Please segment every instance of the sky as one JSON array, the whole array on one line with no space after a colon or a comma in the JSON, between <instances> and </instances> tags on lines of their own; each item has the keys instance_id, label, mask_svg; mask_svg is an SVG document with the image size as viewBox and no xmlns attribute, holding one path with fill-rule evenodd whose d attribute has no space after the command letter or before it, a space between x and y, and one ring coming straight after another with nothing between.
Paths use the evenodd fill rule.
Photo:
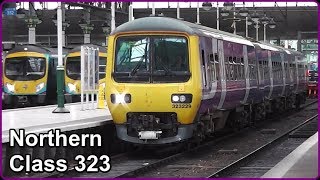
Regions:
<instances>
[{"instance_id":1,"label":"sky","mask_svg":"<svg viewBox=\"0 0 320 180\"><path fill-rule=\"evenodd\" d=\"M168 8L168 4L171 8L176 8L178 3L174 2L154 2L156 9L157 8ZM152 9L152 4L153 2L147 2L149 3L143 2L133 2L132 4L134 9L143 8L148 8L148 4L150 9L151 7ZM287 2L287 6L297 6L295 5L302 6L316 6L318 5L314 2ZM255 7L274 7L276 3L272 2L254 2ZM197 2L179 2L179 7L182 8L186 8L190 7L195 8L197 7ZM47 2L47 8L49 9L53 9L57 8L57 3L55 2ZM286 2L277 2L277 5L281 7L286 6ZM40 4L40 3L35 2L35 7L36 9L40 9L42 8ZM247 7L251 7L253 6L253 2L246 2L245 5ZM244 3L240 2L236 2L236 7L242 7ZM25 9L28 9L29 4L25 2L23 5ZM217 7L217 2L213 2L213 7ZM223 2L219 2L219 7L223 7ZM199 6L201 7L203 2L199 2Z\"/></svg>"}]
</instances>

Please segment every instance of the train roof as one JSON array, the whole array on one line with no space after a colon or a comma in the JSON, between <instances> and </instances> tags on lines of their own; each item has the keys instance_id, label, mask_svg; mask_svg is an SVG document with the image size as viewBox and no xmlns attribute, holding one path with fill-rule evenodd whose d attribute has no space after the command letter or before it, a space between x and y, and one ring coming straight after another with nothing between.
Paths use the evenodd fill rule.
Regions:
<instances>
[{"instance_id":1,"label":"train roof","mask_svg":"<svg viewBox=\"0 0 320 180\"><path fill-rule=\"evenodd\" d=\"M257 45L261 48L276 51L280 51L285 52L288 54L303 55L302 53L291 49L288 49L270 44L256 41L252 39L246 38L241 36L211 28L193 23L176 19L174 18L158 16L152 16L150 17L146 17L137 19L123 24L116 28L111 34L112 35L123 32L156 31L174 31L183 32L192 35L206 35L221 39L232 42L235 42L240 44L244 44L252 46Z\"/></svg>"},{"instance_id":2,"label":"train roof","mask_svg":"<svg viewBox=\"0 0 320 180\"><path fill-rule=\"evenodd\" d=\"M112 35L123 32L152 31L174 31L183 32L192 35L207 35L233 42L236 42L241 44L245 44L253 46L253 45L250 41L246 39L241 36L222 31L196 24L185 21L179 20L174 18L154 16L152 17L146 17L137 19L123 24L116 28L111 34Z\"/></svg>"},{"instance_id":3,"label":"train roof","mask_svg":"<svg viewBox=\"0 0 320 180\"><path fill-rule=\"evenodd\" d=\"M259 46L260 48L268 50L276 51L285 52L287 54L292 54L298 56L298 55L300 56L304 56L303 53L302 53L298 51L292 50L294 49L289 49L279 46L274 45L272 44L261 42L254 42L254 44Z\"/></svg>"},{"instance_id":4,"label":"train roof","mask_svg":"<svg viewBox=\"0 0 320 180\"><path fill-rule=\"evenodd\" d=\"M93 44L83 44L85 45L81 45L74 48L69 51L69 53L77 52L81 51L81 46L86 46L90 47L99 48L99 52L105 53L107 52L107 48L106 47Z\"/></svg>"},{"instance_id":5,"label":"train roof","mask_svg":"<svg viewBox=\"0 0 320 180\"><path fill-rule=\"evenodd\" d=\"M19 52L29 51L30 52L34 52L46 54L44 53L50 53L50 51L46 48L36 45L30 44L26 45L18 45L16 46L6 54L9 54Z\"/></svg>"},{"instance_id":6,"label":"train roof","mask_svg":"<svg viewBox=\"0 0 320 180\"><path fill-rule=\"evenodd\" d=\"M19 52L23 52L27 51L30 52L34 52L46 54L58 54L58 52L57 48L44 47L39 45L31 44L27 44L23 45L18 45L16 46L6 54L9 54ZM64 48L63 49L63 54L69 53L68 52L68 50Z\"/></svg>"}]
</instances>

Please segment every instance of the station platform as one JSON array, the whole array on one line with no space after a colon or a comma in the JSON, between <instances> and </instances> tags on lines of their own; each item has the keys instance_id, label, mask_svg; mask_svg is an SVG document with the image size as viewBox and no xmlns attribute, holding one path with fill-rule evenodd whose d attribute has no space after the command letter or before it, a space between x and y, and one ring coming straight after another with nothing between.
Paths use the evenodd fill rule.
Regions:
<instances>
[{"instance_id":1,"label":"station platform","mask_svg":"<svg viewBox=\"0 0 320 180\"><path fill-rule=\"evenodd\" d=\"M264 178L315 178L319 176L318 171L318 132L309 138L292 152L282 160L266 173L261 177Z\"/></svg>"},{"instance_id":2,"label":"station platform","mask_svg":"<svg viewBox=\"0 0 320 180\"><path fill-rule=\"evenodd\" d=\"M112 118L108 109L81 110L81 103L72 103L64 105L71 113L51 113L58 105L54 105L37 107L24 108L5 110L2 111L2 143L8 142L9 134L9 129L25 129L25 133L34 133L36 134L46 132L52 129L59 129L64 132L74 130L94 127L101 126L108 123L112 123Z\"/></svg>"}]
</instances>

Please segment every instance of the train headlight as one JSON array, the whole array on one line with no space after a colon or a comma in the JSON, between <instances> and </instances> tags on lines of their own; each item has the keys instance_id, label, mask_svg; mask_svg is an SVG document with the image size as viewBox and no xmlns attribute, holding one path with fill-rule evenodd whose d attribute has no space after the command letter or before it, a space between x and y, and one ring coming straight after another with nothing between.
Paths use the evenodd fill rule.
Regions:
<instances>
[{"instance_id":1,"label":"train headlight","mask_svg":"<svg viewBox=\"0 0 320 180\"><path fill-rule=\"evenodd\" d=\"M131 94L111 94L111 102L115 104L118 104L131 103Z\"/></svg>"},{"instance_id":2,"label":"train headlight","mask_svg":"<svg viewBox=\"0 0 320 180\"><path fill-rule=\"evenodd\" d=\"M73 83L68 83L67 85L69 89L70 94L71 92L75 92L76 90L76 85L72 84Z\"/></svg>"},{"instance_id":3,"label":"train headlight","mask_svg":"<svg viewBox=\"0 0 320 180\"><path fill-rule=\"evenodd\" d=\"M14 92L15 91L15 87L14 83L13 85L9 83L6 83L6 84L7 89L11 92Z\"/></svg>"},{"instance_id":4,"label":"train headlight","mask_svg":"<svg viewBox=\"0 0 320 180\"><path fill-rule=\"evenodd\" d=\"M191 103L192 101L192 94L173 94L172 93L171 98L172 103Z\"/></svg>"},{"instance_id":5,"label":"train headlight","mask_svg":"<svg viewBox=\"0 0 320 180\"><path fill-rule=\"evenodd\" d=\"M186 97L183 95L181 95L179 99L181 103L182 102L185 102L186 101Z\"/></svg>"},{"instance_id":6,"label":"train headlight","mask_svg":"<svg viewBox=\"0 0 320 180\"><path fill-rule=\"evenodd\" d=\"M42 89L44 88L44 83L41 83L37 85L36 88L36 92L38 92Z\"/></svg>"},{"instance_id":7,"label":"train headlight","mask_svg":"<svg viewBox=\"0 0 320 180\"><path fill-rule=\"evenodd\" d=\"M178 95L174 95L173 97L172 95L172 102L178 102L180 98L179 97Z\"/></svg>"}]
</instances>

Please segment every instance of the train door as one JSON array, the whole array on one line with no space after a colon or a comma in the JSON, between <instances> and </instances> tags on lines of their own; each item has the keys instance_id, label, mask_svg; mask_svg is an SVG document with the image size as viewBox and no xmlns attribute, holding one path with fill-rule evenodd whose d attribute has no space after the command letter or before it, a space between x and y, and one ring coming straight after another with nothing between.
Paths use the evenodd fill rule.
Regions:
<instances>
[{"instance_id":1,"label":"train door","mask_svg":"<svg viewBox=\"0 0 320 180\"><path fill-rule=\"evenodd\" d=\"M245 99L244 97L243 103L246 103L247 101L250 90L250 79L249 64L248 60L247 45L243 45L243 56L244 62L243 60L244 66L244 71L245 77L244 75L246 87Z\"/></svg>"},{"instance_id":2,"label":"train door","mask_svg":"<svg viewBox=\"0 0 320 180\"><path fill-rule=\"evenodd\" d=\"M224 44L223 40L219 40L217 41L218 46L218 50L219 64L219 74L221 86L221 95L220 100L218 105L218 109L221 109L223 106L225 100L226 94L226 74L225 65L224 48Z\"/></svg>"},{"instance_id":3,"label":"train door","mask_svg":"<svg viewBox=\"0 0 320 180\"><path fill-rule=\"evenodd\" d=\"M284 96L285 96L286 84L286 75L284 57L284 53L280 53L281 64L282 76L283 86L281 95Z\"/></svg>"},{"instance_id":4,"label":"train door","mask_svg":"<svg viewBox=\"0 0 320 180\"><path fill-rule=\"evenodd\" d=\"M262 52L261 50L257 50L256 53L257 66L258 74L258 85L260 89L264 89L264 83L265 85L264 78L264 73L265 75L264 68L264 62L262 56Z\"/></svg>"},{"instance_id":5,"label":"train door","mask_svg":"<svg viewBox=\"0 0 320 180\"><path fill-rule=\"evenodd\" d=\"M204 37L200 37L200 49L201 63L201 67L202 83L202 90L204 94L208 94L206 92L210 91L209 90L208 75L207 70L206 66L207 68L206 57L206 44L205 39Z\"/></svg>"},{"instance_id":6,"label":"train door","mask_svg":"<svg viewBox=\"0 0 320 180\"><path fill-rule=\"evenodd\" d=\"M300 71L299 73L298 63L299 57L298 56L294 56L295 71L294 78L295 76L296 82L296 87L295 91L298 92L299 88L299 77L300 73L299 75Z\"/></svg>"},{"instance_id":7,"label":"train door","mask_svg":"<svg viewBox=\"0 0 320 180\"><path fill-rule=\"evenodd\" d=\"M201 60L201 64L202 80L202 84L204 96L205 94L206 96L211 89L211 87L210 74L209 76L210 70L208 64L208 51L210 51L211 47L211 43L206 42L208 41L208 38L204 37L200 37L200 46Z\"/></svg>"},{"instance_id":8,"label":"train door","mask_svg":"<svg viewBox=\"0 0 320 180\"><path fill-rule=\"evenodd\" d=\"M210 54L210 62L212 73L212 79L211 79L213 95L214 96L217 89L217 83L219 79L219 74L218 70L220 69L219 67L218 44L217 39L213 38L211 39L212 47L212 58Z\"/></svg>"},{"instance_id":9,"label":"train door","mask_svg":"<svg viewBox=\"0 0 320 180\"><path fill-rule=\"evenodd\" d=\"M270 84L270 88L269 93L267 97L269 99L271 99L272 94L274 85L273 78L272 60L271 55L271 51L268 50L268 64L269 74Z\"/></svg>"}]
</instances>

